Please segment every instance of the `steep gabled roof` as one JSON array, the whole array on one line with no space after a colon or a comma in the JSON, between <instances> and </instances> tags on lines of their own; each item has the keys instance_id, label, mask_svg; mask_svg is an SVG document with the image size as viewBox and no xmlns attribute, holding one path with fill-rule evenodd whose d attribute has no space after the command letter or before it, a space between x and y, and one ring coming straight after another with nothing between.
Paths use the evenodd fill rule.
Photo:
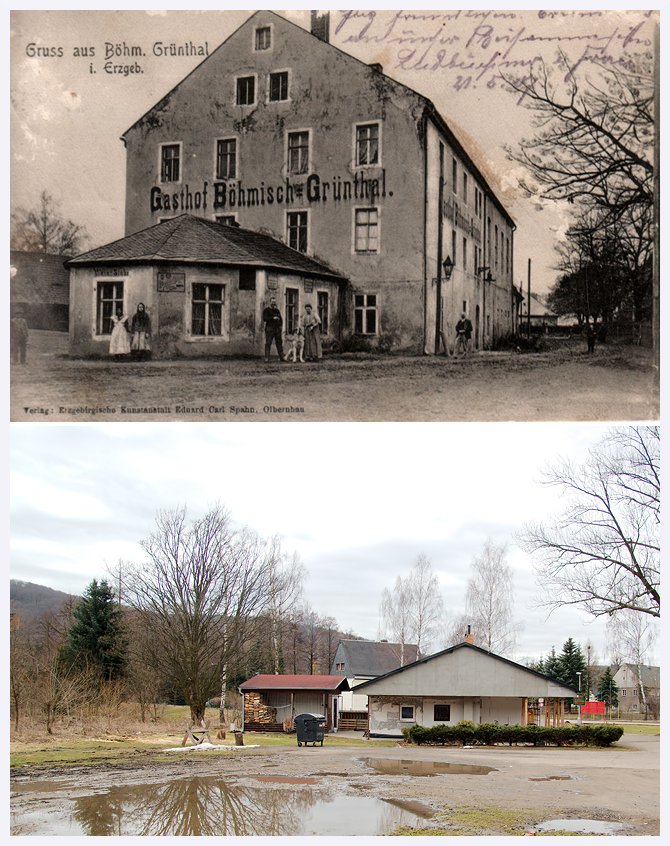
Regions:
<instances>
[{"instance_id":1,"label":"steep gabled roof","mask_svg":"<svg viewBox=\"0 0 670 846\"><path fill-rule=\"evenodd\" d=\"M195 73L218 52L244 27L260 14L269 15L311 37L315 43L315 48L335 51L352 63L372 71L389 83L412 94L420 100L424 108L424 115L433 121L454 148L467 163L471 170L483 184L488 186L490 194L497 208L515 229L515 222L489 185L488 179L483 175L464 145L430 99L414 89L385 74L379 65L366 63L334 45L315 36L309 31L292 21L270 10L262 10L254 13L235 30L209 55L171 89L153 106L139 118L120 136L125 144L127 134L148 115L168 99L182 84L187 79Z\"/></svg>"},{"instance_id":2,"label":"steep gabled roof","mask_svg":"<svg viewBox=\"0 0 670 846\"><path fill-rule=\"evenodd\" d=\"M216 265L260 267L340 280L345 278L325 264L292 249L271 236L249 230L183 214L80 255L67 262L67 266L82 266L117 262L152 263L156 262L201 263Z\"/></svg>"},{"instance_id":3,"label":"steep gabled roof","mask_svg":"<svg viewBox=\"0 0 670 846\"><path fill-rule=\"evenodd\" d=\"M240 684L239 691L274 690L306 690L327 691L348 690L349 686L345 677L341 675L314 675L292 674L258 674Z\"/></svg>"},{"instance_id":4,"label":"steep gabled roof","mask_svg":"<svg viewBox=\"0 0 670 846\"><path fill-rule=\"evenodd\" d=\"M379 642L360 640L341 640L340 644L344 654L346 671L352 676L380 676L400 667L401 644L383 641ZM403 656L405 664L415 662L418 657L418 647L413 644L404 644Z\"/></svg>"},{"instance_id":5,"label":"steep gabled roof","mask_svg":"<svg viewBox=\"0 0 670 846\"><path fill-rule=\"evenodd\" d=\"M377 678L363 682L356 687L357 693L367 687L375 685L381 681L405 673L409 673L416 668L447 655L451 655L463 649L470 650L518 670L521 670L530 675L546 681L550 686L563 688L565 692L561 694L553 694L567 697L578 695L578 691L543 674L474 645L467 642L462 642L439 652L423 657L412 663L391 671Z\"/></svg>"}]
</instances>

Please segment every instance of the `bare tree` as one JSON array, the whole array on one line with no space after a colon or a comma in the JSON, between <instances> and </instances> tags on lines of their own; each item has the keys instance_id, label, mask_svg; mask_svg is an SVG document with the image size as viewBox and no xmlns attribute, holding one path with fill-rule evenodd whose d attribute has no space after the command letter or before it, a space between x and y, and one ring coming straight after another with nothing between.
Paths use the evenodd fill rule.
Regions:
<instances>
[{"instance_id":1,"label":"bare tree","mask_svg":"<svg viewBox=\"0 0 670 846\"><path fill-rule=\"evenodd\" d=\"M633 610L621 610L611 616L607 624L607 630L611 661L617 664L628 663L633 665L635 669L639 693L643 709L646 715L649 709L647 693L643 675L643 668L647 661L648 655L656 640L658 632L656 622L652 617Z\"/></svg>"},{"instance_id":2,"label":"bare tree","mask_svg":"<svg viewBox=\"0 0 670 846\"><path fill-rule=\"evenodd\" d=\"M284 661L283 650L284 628L293 611L297 609L302 601L304 581L306 576L306 570L304 566L296 555L289 558L282 556L278 539L274 539L275 553L270 560L270 568L268 574L270 595L269 600L268 615L270 623L270 636L272 651L273 670L276 675L282 671Z\"/></svg>"},{"instance_id":3,"label":"bare tree","mask_svg":"<svg viewBox=\"0 0 670 846\"><path fill-rule=\"evenodd\" d=\"M558 487L566 499L566 508L560 517L548 524L540 523L525 527L521 542L524 548L535 556L538 576L545 593L543 604L551 608L572 605L581 606L595 617L627 609L660 617L660 558L659 535L660 507L660 431L658 427L621 427L613 430L589 452L589 457L581 467L566 460L547 470L546 483Z\"/></svg>"},{"instance_id":4,"label":"bare tree","mask_svg":"<svg viewBox=\"0 0 670 846\"><path fill-rule=\"evenodd\" d=\"M443 615L443 604L438 582L428 557L421 553L407 577L397 577L393 590L383 589L380 611L380 630L400 644L400 666L405 664L405 644L415 643L419 653L425 652L431 644Z\"/></svg>"},{"instance_id":5,"label":"bare tree","mask_svg":"<svg viewBox=\"0 0 670 846\"><path fill-rule=\"evenodd\" d=\"M202 722L207 700L220 690L222 721L229 662L240 651L250 625L269 605L270 580L268 575L275 563L276 545L266 543L248 529L235 529L227 512L217 505L201 518L188 522L186 508L158 512L155 531L141 543L146 557L144 561L131 566L126 576L125 599L136 611L149 636L144 639L147 649L147 658L172 682L190 706L192 720Z\"/></svg>"},{"instance_id":6,"label":"bare tree","mask_svg":"<svg viewBox=\"0 0 670 846\"><path fill-rule=\"evenodd\" d=\"M63 218L60 209L60 203L45 190L41 193L38 206L31 210L20 209L12 214L11 239L12 250L31 251L61 255L74 255L80 252L88 238L85 227Z\"/></svg>"},{"instance_id":7,"label":"bare tree","mask_svg":"<svg viewBox=\"0 0 670 846\"><path fill-rule=\"evenodd\" d=\"M485 544L481 554L473 559L466 595L466 618L471 625L474 643L492 652L503 655L514 650L518 626L514 620L514 603L512 570L506 562L506 546L495 545L489 538Z\"/></svg>"}]
</instances>

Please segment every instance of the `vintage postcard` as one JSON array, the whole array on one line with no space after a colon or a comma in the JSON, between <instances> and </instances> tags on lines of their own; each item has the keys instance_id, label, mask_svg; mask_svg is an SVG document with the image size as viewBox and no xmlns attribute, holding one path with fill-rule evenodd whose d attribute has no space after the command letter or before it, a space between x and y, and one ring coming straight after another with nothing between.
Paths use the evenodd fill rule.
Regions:
<instances>
[{"instance_id":1,"label":"vintage postcard","mask_svg":"<svg viewBox=\"0 0 670 846\"><path fill-rule=\"evenodd\" d=\"M649 420L658 418L658 12L650 11L243 11L17 11L11 15L11 420L28 422L160 420L291 421Z\"/></svg>"}]
</instances>

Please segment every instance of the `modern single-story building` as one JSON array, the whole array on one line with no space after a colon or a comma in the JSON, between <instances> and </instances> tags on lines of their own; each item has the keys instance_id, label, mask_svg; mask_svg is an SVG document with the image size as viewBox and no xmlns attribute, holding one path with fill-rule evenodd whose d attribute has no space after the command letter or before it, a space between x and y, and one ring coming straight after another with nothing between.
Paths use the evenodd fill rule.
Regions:
<instances>
[{"instance_id":1,"label":"modern single-story building","mask_svg":"<svg viewBox=\"0 0 670 846\"><path fill-rule=\"evenodd\" d=\"M417 724L428 727L439 724L455 724L464 719L477 723L528 724L528 699L541 699L546 721L555 725L563 722L563 699L577 695L577 691L546 676L467 642L463 642L359 685L357 691L368 695L370 737L401 737L403 728Z\"/></svg>"},{"instance_id":2,"label":"modern single-story building","mask_svg":"<svg viewBox=\"0 0 670 846\"><path fill-rule=\"evenodd\" d=\"M324 345L340 337L341 290L347 280L328 266L264 234L184 214L78 256L67 262L70 272L70 351L76 355L107 354L112 328L111 318L119 309L130 319L142 301L151 319L154 352L155 356L229 354L262 355L264 344L262 310L272 296L284 305L284 332L294 332L305 304L311 304L320 318Z\"/></svg>"},{"instance_id":3,"label":"modern single-story building","mask_svg":"<svg viewBox=\"0 0 670 846\"><path fill-rule=\"evenodd\" d=\"M316 713L325 715L327 730L338 728L338 698L341 692L348 689L347 679L341 675L261 674L257 674L240 685L239 689L243 697L242 729L249 731L281 731L291 725L294 717L302 713Z\"/></svg>"},{"instance_id":4,"label":"modern single-story building","mask_svg":"<svg viewBox=\"0 0 670 846\"><path fill-rule=\"evenodd\" d=\"M257 11L121 135L126 148L126 235L185 213L275 236L293 249L326 264L348 281L340 318L343 341L353 349L405 350L432 354L454 345L456 322L465 311L473 323L475 348L485 348L514 327L513 257L515 223L463 141L427 97L386 75L380 63L365 64L330 42L330 14L312 14L311 32L272 11ZM277 288L278 304L288 325L292 308L303 306L303 288L290 285ZM184 344L192 352L202 345Z\"/></svg>"}]
</instances>

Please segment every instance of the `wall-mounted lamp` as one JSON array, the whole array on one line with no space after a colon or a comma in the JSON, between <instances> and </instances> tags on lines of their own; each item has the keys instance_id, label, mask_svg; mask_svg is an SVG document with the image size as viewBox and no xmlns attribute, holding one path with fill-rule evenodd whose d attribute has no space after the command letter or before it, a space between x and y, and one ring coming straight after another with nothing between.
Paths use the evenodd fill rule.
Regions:
<instances>
[{"instance_id":1,"label":"wall-mounted lamp","mask_svg":"<svg viewBox=\"0 0 670 846\"><path fill-rule=\"evenodd\" d=\"M477 274L484 273L483 280L489 283L493 281L493 276L492 278L491 270L489 266L482 266L477 268Z\"/></svg>"}]
</instances>

